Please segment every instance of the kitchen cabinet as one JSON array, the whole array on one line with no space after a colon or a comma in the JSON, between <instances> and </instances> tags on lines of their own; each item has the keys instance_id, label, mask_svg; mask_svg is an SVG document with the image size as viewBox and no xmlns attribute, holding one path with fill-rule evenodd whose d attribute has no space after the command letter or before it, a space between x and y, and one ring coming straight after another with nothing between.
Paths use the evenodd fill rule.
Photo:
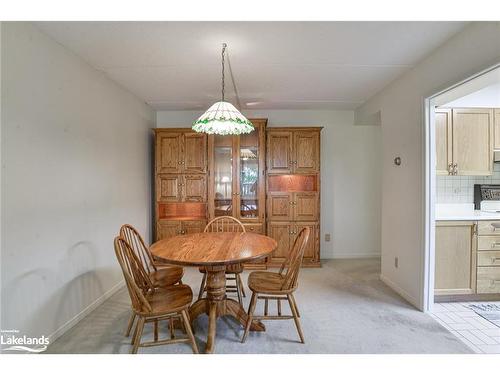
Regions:
<instances>
[{"instance_id":1,"label":"kitchen cabinet","mask_svg":"<svg viewBox=\"0 0 500 375\"><path fill-rule=\"evenodd\" d=\"M440 108L435 111L436 147L436 174L465 175L480 176L491 175L493 171L494 125L493 109L471 108L456 108L450 109Z\"/></svg>"},{"instance_id":2,"label":"kitchen cabinet","mask_svg":"<svg viewBox=\"0 0 500 375\"><path fill-rule=\"evenodd\" d=\"M495 150L500 150L500 109L496 108L495 110L494 108L494 132L495 136L494 147Z\"/></svg>"},{"instance_id":3,"label":"kitchen cabinet","mask_svg":"<svg viewBox=\"0 0 500 375\"><path fill-rule=\"evenodd\" d=\"M478 221L478 228L477 262L477 294L496 294L500 293L500 221Z\"/></svg>"},{"instance_id":4,"label":"kitchen cabinet","mask_svg":"<svg viewBox=\"0 0 500 375\"><path fill-rule=\"evenodd\" d=\"M440 221L436 223L435 234L436 234L435 243L435 296L450 295L474 294L476 290L476 223L469 221Z\"/></svg>"},{"instance_id":5,"label":"kitchen cabinet","mask_svg":"<svg viewBox=\"0 0 500 375\"><path fill-rule=\"evenodd\" d=\"M268 219L277 221L281 220L302 221L319 221L318 192L268 192Z\"/></svg>"}]
</instances>

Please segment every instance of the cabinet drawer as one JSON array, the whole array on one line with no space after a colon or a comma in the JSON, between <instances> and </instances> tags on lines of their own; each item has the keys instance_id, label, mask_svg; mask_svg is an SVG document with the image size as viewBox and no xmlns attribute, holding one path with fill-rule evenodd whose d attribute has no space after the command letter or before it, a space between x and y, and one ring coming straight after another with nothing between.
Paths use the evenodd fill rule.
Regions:
<instances>
[{"instance_id":1,"label":"cabinet drawer","mask_svg":"<svg viewBox=\"0 0 500 375\"><path fill-rule=\"evenodd\" d=\"M254 233L263 234L263 225L261 224L244 224L244 226L247 232L250 233Z\"/></svg>"},{"instance_id":2,"label":"cabinet drawer","mask_svg":"<svg viewBox=\"0 0 500 375\"><path fill-rule=\"evenodd\" d=\"M485 294L486 293L500 293L500 267L477 267L477 293Z\"/></svg>"},{"instance_id":3,"label":"cabinet drawer","mask_svg":"<svg viewBox=\"0 0 500 375\"><path fill-rule=\"evenodd\" d=\"M480 266L495 266L500 267L500 251L483 251L478 253L477 258L477 265Z\"/></svg>"},{"instance_id":4,"label":"cabinet drawer","mask_svg":"<svg viewBox=\"0 0 500 375\"><path fill-rule=\"evenodd\" d=\"M477 250L479 251L492 250L499 250L500 252L500 237L498 236L478 236L478 246Z\"/></svg>"},{"instance_id":5,"label":"cabinet drawer","mask_svg":"<svg viewBox=\"0 0 500 375\"><path fill-rule=\"evenodd\" d=\"M478 235L491 235L500 236L500 221L478 221Z\"/></svg>"}]
</instances>

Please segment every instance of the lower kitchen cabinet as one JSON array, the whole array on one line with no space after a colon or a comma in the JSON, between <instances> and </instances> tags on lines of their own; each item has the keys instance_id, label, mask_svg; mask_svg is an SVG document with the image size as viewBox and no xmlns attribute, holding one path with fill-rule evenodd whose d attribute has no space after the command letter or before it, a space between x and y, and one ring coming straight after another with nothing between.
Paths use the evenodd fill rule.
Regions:
<instances>
[{"instance_id":1,"label":"lower kitchen cabinet","mask_svg":"<svg viewBox=\"0 0 500 375\"><path fill-rule=\"evenodd\" d=\"M435 295L455 295L472 294L476 293L476 250L477 246L476 231L476 223L471 221L440 221L436 223L435 260Z\"/></svg>"}]
</instances>

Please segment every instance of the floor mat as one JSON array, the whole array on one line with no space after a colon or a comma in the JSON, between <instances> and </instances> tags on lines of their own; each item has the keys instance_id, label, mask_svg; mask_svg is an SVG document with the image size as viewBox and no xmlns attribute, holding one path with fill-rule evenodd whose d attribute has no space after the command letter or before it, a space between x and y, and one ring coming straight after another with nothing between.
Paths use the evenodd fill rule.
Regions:
<instances>
[{"instance_id":1,"label":"floor mat","mask_svg":"<svg viewBox=\"0 0 500 375\"><path fill-rule=\"evenodd\" d=\"M498 327L500 327L500 303L475 303L467 306L472 309L475 313L494 324Z\"/></svg>"}]
</instances>

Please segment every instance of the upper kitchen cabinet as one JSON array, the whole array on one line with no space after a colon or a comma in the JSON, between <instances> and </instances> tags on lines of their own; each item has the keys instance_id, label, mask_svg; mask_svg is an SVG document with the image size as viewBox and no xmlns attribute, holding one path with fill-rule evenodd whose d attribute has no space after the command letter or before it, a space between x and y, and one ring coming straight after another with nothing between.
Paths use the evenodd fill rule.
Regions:
<instances>
[{"instance_id":1,"label":"upper kitchen cabinet","mask_svg":"<svg viewBox=\"0 0 500 375\"><path fill-rule=\"evenodd\" d=\"M267 174L312 174L319 173L320 165L320 128L308 127L310 128L269 128L267 134Z\"/></svg>"},{"instance_id":2,"label":"upper kitchen cabinet","mask_svg":"<svg viewBox=\"0 0 500 375\"><path fill-rule=\"evenodd\" d=\"M155 157L156 163L156 173L205 173L207 168L206 147L207 135L193 132L189 129L170 130L160 129L156 131L156 153Z\"/></svg>"},{"instance_id":3,"label":"upper kitchen cabinet","mask_svg":"<svg viewBox=\"0 0 500 375\"><path fill-rule=\"evenodd\" d=\"M475 175L480 176L491 175L493 171L494 123L493 109L465 108L454 108L452 109L437 109L435 118L436 134L436 170L438 174L461 175Z\"/></svg>"},{"instance_id":4,"label":"upper kitchen cabinet","mask_svg":"<svg viewBox=\"0 0 500 375\"><path fill-rule=\"evenodd\" d=\"M436 173L439 175L448 175L452 170L452 116L451 109L436 109L435 114L436 147Z\"/></svg>"},{"instance_id":5,"label":"upper kitchen cabinet","mask_svg":"<svg viewBox=\"0 0 500 375\"><path fill-rule=\"evenodd\" d=\"M499 110L498 108L494 110L494 120L495 124L494 129L495 137L494 146L495 150L500 150L500 108Z\"/></svg>"}]
</instances>

